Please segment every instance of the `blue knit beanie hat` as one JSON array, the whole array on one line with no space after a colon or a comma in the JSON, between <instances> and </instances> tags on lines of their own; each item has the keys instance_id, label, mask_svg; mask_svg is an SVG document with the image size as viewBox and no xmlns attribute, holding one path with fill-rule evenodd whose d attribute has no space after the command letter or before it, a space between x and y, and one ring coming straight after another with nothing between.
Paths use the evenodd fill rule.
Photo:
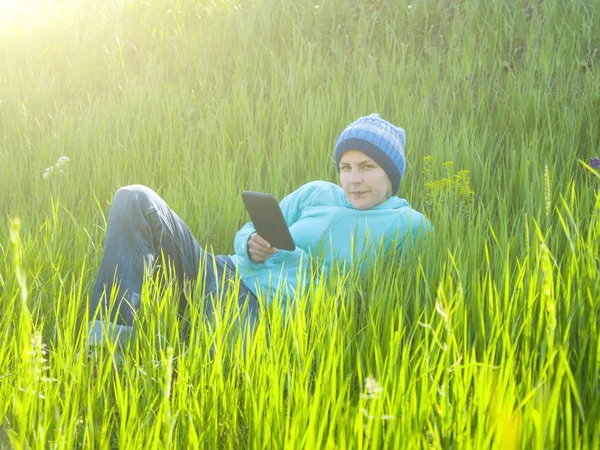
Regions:
<instances>
[{"instance_id":1,"label":"blue knit beanie hat","mask_svg":"<svg viewBox=\"0 0 600 450\"><path fill-rule=\"evenodd\" d=\"M391 181L393 194L397 193L400 181L406 170L406 163L404 152L406 138L404 130L386 121L379 114L375 113L367 116L361 117L349 125L341 134L337 140L334 153L334 159L339 173L339 163L343 153L349 150L355 150L363 152L376 162L386 173Z\"/></svg>"}]
</instances>

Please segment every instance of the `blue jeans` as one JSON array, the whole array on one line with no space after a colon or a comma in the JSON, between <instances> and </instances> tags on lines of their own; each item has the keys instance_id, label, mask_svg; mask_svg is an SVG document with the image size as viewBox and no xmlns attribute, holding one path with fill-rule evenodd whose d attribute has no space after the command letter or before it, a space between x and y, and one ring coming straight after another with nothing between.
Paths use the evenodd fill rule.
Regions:
<instances>
[{"instance_id":1,"label":"blue jeans","mask_svg":"<svg viewBox=\"0 0 600 450\"><path fill-rule=\"evenodd\" d=\"M95 343L101 343L107 339L106 331L114 335L109 338L122 342L135 334L133 325L141 307L141 294L143 279L153 274L159 265L166 264L177 279L181 288L188 284L187 293L192 292L195 281L204 279L204 298L207 314L212 312L212 296L216 295L222 278L226 277L227 284L239 282L238 305L241 311L245 305L246 316L241 319L253 325L258 315L258 300L243 282L235 277L236 269L230 258L222 255L214 256L202 249L184 222L172 211L161 197L148 187L140 185L122 187L116 192L109 212L103 257L90 300L90 339ZM187 305L188 298L182 294L179 309L181 314ZM204 273L199 277L200 262L205 259L206 263L202 264ZM109 300L116 292L116 301Z\"/></svg>"}]
</instances>

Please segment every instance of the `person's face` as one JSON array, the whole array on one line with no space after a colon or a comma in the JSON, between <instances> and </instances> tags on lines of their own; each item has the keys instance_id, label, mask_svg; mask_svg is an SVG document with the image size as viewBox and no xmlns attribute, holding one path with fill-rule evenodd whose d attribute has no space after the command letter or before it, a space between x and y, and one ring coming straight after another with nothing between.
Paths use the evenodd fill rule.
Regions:
<instances>
[{"instance_id":1,"label":"person's face","mask_svg":"<svg viewBox=\"0 0 600 450\"><path fill-rule=\"evenodd\" d=\"M375 161L365 154L356 150L347 150L342 156L339 163L340 173L340 181L346 197L351 204L358 210L365 210L382 203L388 199L391 194L391 183L386 173Z\"/></svg>"}]
</instances>

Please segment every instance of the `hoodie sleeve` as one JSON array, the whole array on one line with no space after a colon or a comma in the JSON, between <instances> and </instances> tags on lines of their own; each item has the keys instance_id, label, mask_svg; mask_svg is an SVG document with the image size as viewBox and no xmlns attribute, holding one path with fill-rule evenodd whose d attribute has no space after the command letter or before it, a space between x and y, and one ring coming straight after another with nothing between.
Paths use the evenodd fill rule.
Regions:
<instances>
[{"instance_id":1,"label":"hoodie sleeve","mask_svg":"<svg viewBox=\"0 0 600 450\"><path fill-rule=\"evenodd\" d=\"M235 254L239 256L244 257L250 260L250 256L248 253L248 249L247 242L251 234L255 232L255 229L252 222L248 222L237 232L234 238L234 246Z\"/></svg>"},{"instance_id":2,"label":"hoodie sleeve","mask_svg":"<svg viewBox=\"0 0 600 450\"><path fill-rule=\"evenodd\" d=\"M323 182L316 181L305 184L281 200L280 205L283 215L288 226L290 226L299 220L305 207L310 205L312 198L321 191Z\"/></svg>"},{"instance_id":3,"label":"hoodie sleeve","mask_svg":"<svg viewBox=\"0 0 600 450\"><path fill-rule=\"evenodd\" d=\"M407 236L403 243L403 250L408 250L417 249L420 253L427 246L433 232L433 228L430 221L423 215L413 210L413 216L411 221L409 230L410 236Z\"/></svg>"},{"instance_id":4,"label":"hoodie sleeve","mask_svg":"<svg viewBox=\"0 0 600 450\"><path fill-rule=\"evenodd\" d=\"M393 243L390 250L402 254L408 251L412 251L417 250L421 253L431 238L430 234L433 232L433 228L429 220L422 214L415 210L411 210L410 214L407 218L401 219L392 226L388 233L391 238Z\"/></svg>"}]
</instances>

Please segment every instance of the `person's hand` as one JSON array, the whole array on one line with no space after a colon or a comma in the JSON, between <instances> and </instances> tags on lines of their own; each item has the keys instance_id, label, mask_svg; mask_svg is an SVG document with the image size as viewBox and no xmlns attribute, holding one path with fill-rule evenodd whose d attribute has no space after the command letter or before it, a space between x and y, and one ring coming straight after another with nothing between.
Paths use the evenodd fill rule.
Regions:
<instances>
[{"instance_id":1,"label":"person's hand","mask_svg":"<svg viewBox=\"0 0 600 450\"><path fill-rule=\"evenodd\" d=\"M248 240L247 244L248 246L248 252L252 260L258 262L263 262L267 260L275 253L280 250L274 247L259 235L257 233L253 233Z\"/></svg>"}]
</instances>

